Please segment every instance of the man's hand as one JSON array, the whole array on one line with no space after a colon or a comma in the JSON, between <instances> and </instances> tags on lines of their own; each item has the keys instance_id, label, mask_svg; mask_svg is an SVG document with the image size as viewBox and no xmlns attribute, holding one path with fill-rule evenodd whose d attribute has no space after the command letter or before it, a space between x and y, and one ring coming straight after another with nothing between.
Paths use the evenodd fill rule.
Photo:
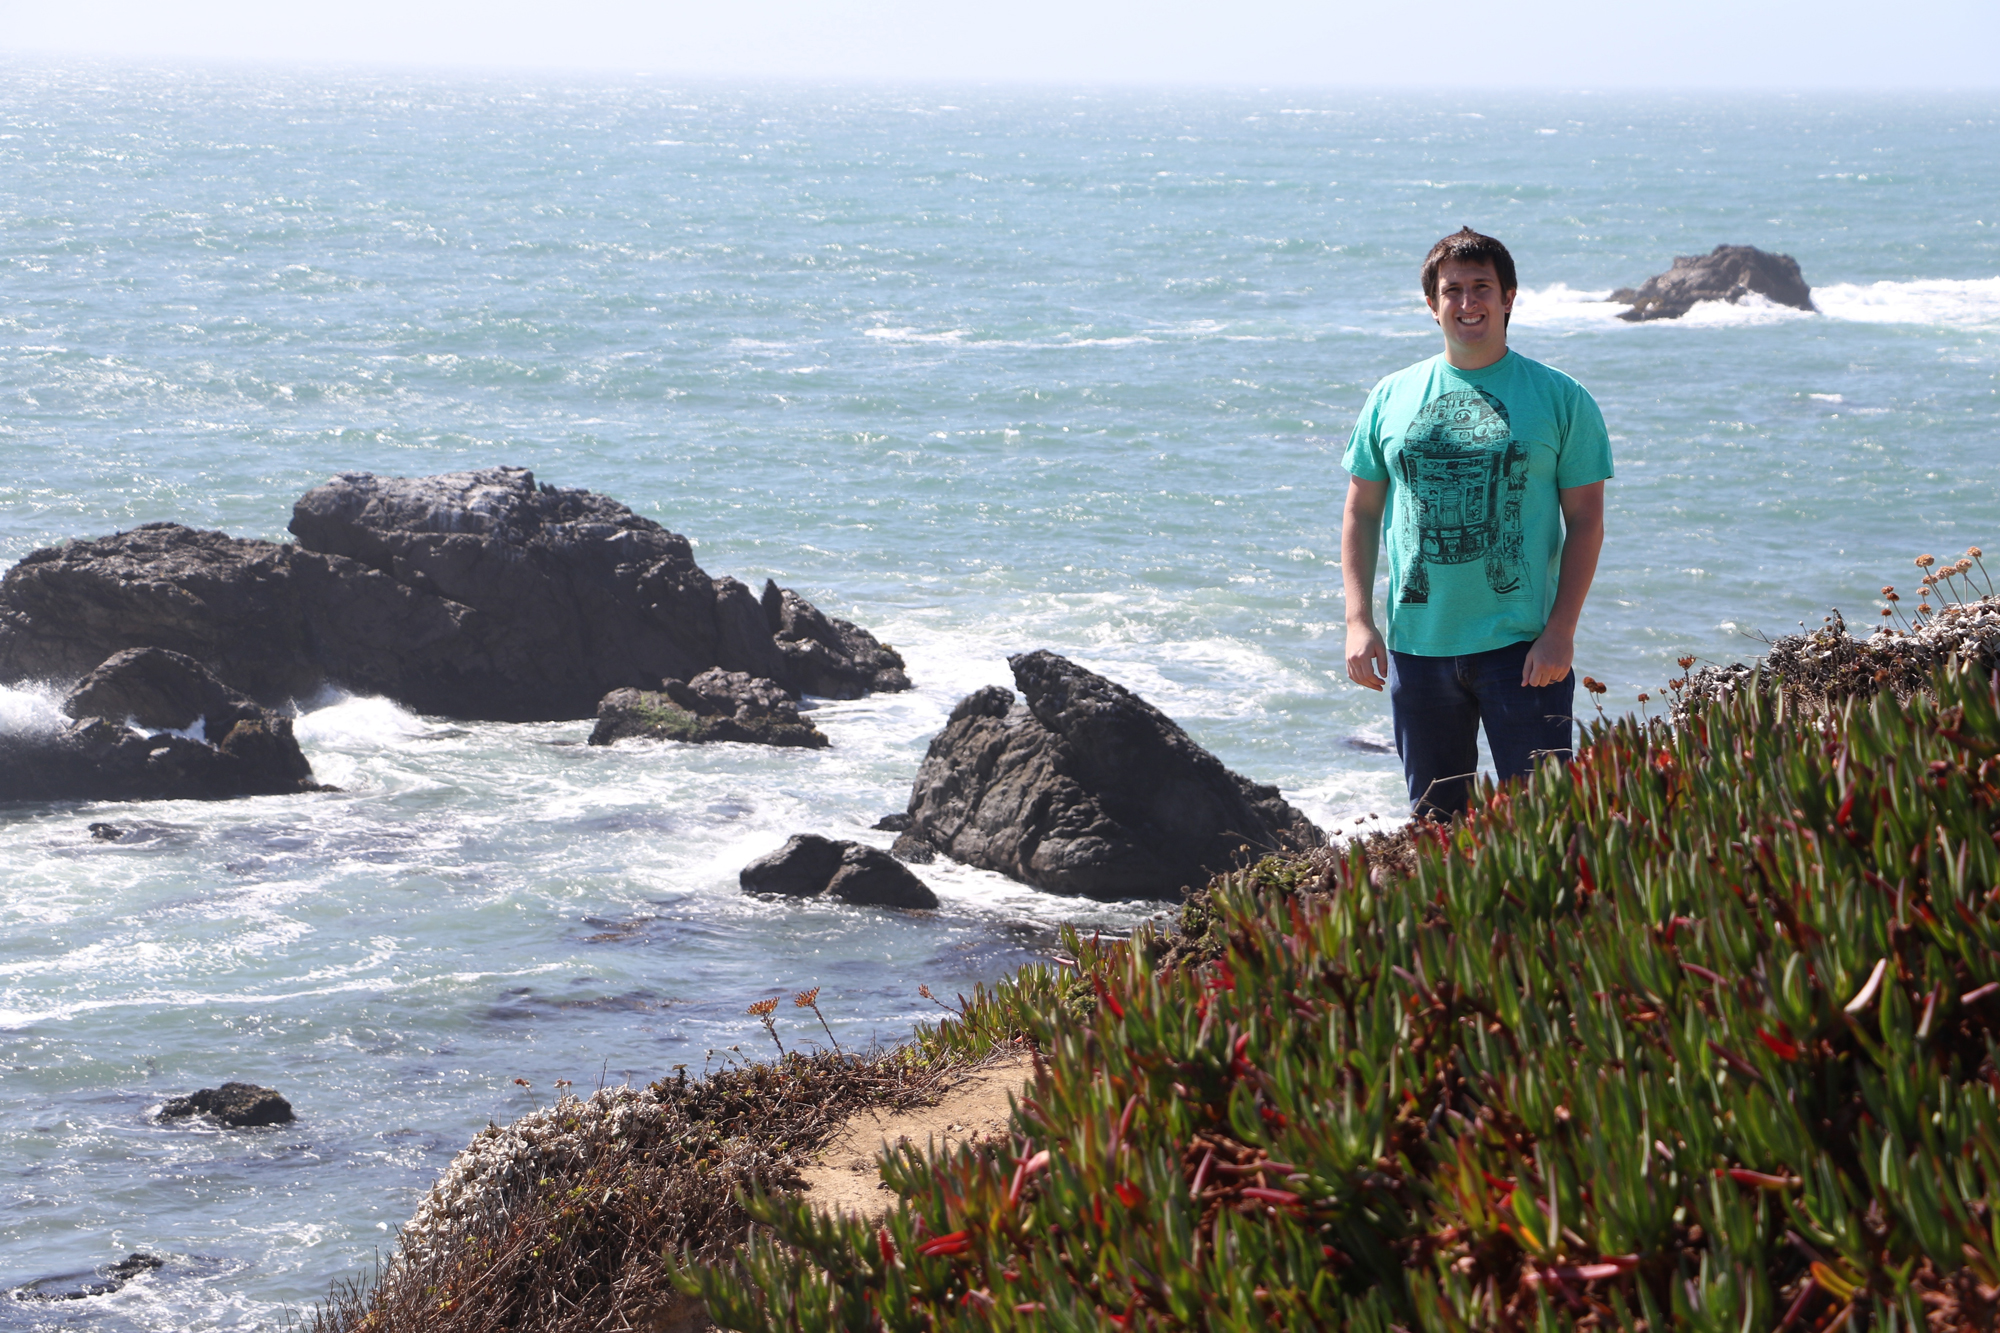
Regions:
<instances>
[{"instance_id":1,"label":"man's hand","mask_svg":"<svg viewBox=\"0 0 2000 1333\"><path fill-rule=\"evenodd\" d=\"M1525 658L1522 680L1523 687L1541 687L1557 683L1569 675L1572 667L1574 651L1573 637L1549 628L1532 644Z\"/></svg>"},{"instance_id":2,"label":"man's hand","mask_svg":"<svg viewBox=\"0 0 2000 1333\"><path fill-rule=\"evenodd\" d=\"M1371 624L1349 624L1346 634L1346 666L1350 680L1369 689L1379 691L1384 688L1388 667L1388 657L1385 642L1375 626Z\"/></svg>"}]
</instances>

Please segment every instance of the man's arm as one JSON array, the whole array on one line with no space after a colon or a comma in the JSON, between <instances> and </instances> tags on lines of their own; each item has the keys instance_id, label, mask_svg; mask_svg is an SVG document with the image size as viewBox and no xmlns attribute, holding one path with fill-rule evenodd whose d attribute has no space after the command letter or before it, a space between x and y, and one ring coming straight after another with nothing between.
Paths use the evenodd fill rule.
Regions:
<instances>
[{"instance_id":1,"label":"man's arm","mask_svg":"<svg viewBox=\"0 0 2000 1333\"><path fill-rule=\"evenodd\" d=\"M1565 528L1556 596L1546 628L1530 648L1524 663L1522 685L1538 687L1558 682L1568 675L1572 667L1576 627L1594 575L1603 542L1604 482L1563 489L1558 492Z\"/></svg>"},{"instance_id":2,"label":"man's arm","mask_svg":"<svg viewBox=\"0 0 2000 1333\"><path fill-rule=\"evenodd\" d=\"M1373 618L1373 598L1382 523L1389 483L1351 477L1342 520L1341 549L1346 612L1346 660L1348 676L1357 684L1378 691L1384 688L1388 667L1388 650Z\"/></svg>"}]
</instances>

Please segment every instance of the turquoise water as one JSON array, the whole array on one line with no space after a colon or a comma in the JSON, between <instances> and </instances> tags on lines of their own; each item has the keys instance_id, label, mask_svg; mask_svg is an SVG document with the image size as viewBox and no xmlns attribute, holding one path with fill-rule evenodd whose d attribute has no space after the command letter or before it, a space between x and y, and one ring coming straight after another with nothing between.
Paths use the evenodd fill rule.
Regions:
<instances>
[{"instance_id":1,"label":"turquoise water","mask_svg":"<svg viewBox=\"0 0 2000 1333\"><path fill-rule=\"evenodd\" d=\"M1604 405L1618 455L1606 552L1578 655L1624 708L1686 652L1731 659L1834 604L1861 614L1917 551L2000 545L2000 149L1995 100L1481 97L782 88L9 64L0 75L0 557L161 517L277 538L296 494L340 469L410 474L505 462L613 495L691 537L711 573L781 580L899 645L918 690L819 710L831 751L581 747L588 724L458 726L366 698L302 701L301 737L336 794L225 805L8 807L0 819L0 1280L9 1284L151 1249L170 1266L115 1296L53 1308L0 1304L0 1328L207 1329L268 1325L365 1265L475 1128L547 1100L554 1081L643 1080L757 1051L750 1000L815 984L842 1040L893 1039L927 1011L916 985L950 994L1035 956L1061 920L1125 930L1154 909L1066 902L953 866L926 870L946 905L935 917L745 901L734 871L796 830L852 836L903 801L926 742L958 696L1005 677L1007 652L1050 646L1140 690L1240 771L1273 783L1328 827L1397 808L1395 761L1347 743L1388 739L1383 701L1343 683L1337 558L1341 442L1372 380L1435 349L1414 276L1427 242L1467 221L1508 240L1522 269L1513 345L1578 375ZM1715 306L1673 325L1624 326L1594 297L1726 240L1793 253L1823 313ZM231 1136L152 1123L163 1097L234 1076L276 1084L302 1115L288 1130ZM0 691L0 726L46 718L45 690ZM106 818L132 831L116 845L87 837Z\"/></svg>"}]
</instances>

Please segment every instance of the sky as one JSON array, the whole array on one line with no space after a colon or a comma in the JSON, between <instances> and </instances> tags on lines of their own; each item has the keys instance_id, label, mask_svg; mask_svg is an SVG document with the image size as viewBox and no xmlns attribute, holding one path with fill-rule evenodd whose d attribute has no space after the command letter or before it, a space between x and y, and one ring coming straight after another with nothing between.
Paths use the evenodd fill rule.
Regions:
<instances>
[{"instance_id":1,"label":"sky","mask_svg":"<svg viewBox=\"0 0 2000 1333\"><path fill-rule=\"evenodd\" d=\"M1516 0L1485 6L1390 0L693 0L0 0L0 55L79 54L139 60L594 69L673 76L858 81L1430 87L1441 91L1513 87L1577 89L1670 88L2000 90L2000 0L1625 0Z\"/></svg>"}]
</instances>

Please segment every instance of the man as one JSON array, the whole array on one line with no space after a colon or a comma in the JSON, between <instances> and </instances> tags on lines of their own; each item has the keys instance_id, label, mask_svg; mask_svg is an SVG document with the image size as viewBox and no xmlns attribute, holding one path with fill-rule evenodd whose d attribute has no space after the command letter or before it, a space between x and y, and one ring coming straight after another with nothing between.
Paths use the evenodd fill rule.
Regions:
<instances>
[{"instance_id":1,"label":"man","mask_svg":"<svg viewBox=\"0 0 2000 1333\"><path fill-rule=\"evenodd\" d=\"M1387 377L1370 392L1342 461L1350 477L1342 534L1347 674L1359 685L1390 693L1396 739L1414 812L1444 820L1465 810L1477 765L1477 731L1483 721L1499 780L1520 776L1542 756L1572 752L1573 639L1603 541L1603 484L1614 472L1602 413L1588 393L1570 377L1508 349L1507 326L1518 287L1513 260L1501 242L1466 228L1437 242L1422 267L1422 290L1444 338L1444 353ZM1385 533L1390 573L1385 642L1372 613L1378 553Z\"/></svg>"}]
</instances>

